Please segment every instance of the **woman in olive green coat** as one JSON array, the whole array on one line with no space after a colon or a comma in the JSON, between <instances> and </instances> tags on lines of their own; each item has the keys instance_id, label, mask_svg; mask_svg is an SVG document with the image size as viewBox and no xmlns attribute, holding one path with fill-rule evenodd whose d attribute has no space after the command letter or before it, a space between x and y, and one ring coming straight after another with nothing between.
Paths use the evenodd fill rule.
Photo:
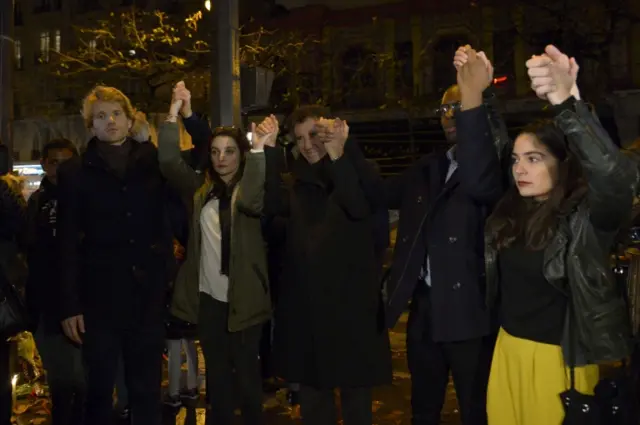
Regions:
<instances>
[{"instance_id":1,"label":"woman in olive green coat","mask_svg":"<svg viewBox=\"0 0 640 425\"><path fill-rule=\"evenodd\" d=\"M261 422L262 410L262 380L258 354L263 323L271 317L271 305L267 272L266 251L261 229L265 174L265 157L260 141L254 142L253 149L243 132L239 129L222 127L214 130L209 149L208 163L204 173L195 172L181 157L179 144L180 132L176 120L181 104L180 100L173 102L167 120L160 129L158 140L158 156L161 170L169 182L187 199L193 199L193 211L185 261L177 275L170 313L183 320L198 324L198 332L207 367L207 385L213 423L223 425L232 423L234 415L233 381L236 380L241 393L244 424L257 424Z\"/></svg>"}]
</instances>

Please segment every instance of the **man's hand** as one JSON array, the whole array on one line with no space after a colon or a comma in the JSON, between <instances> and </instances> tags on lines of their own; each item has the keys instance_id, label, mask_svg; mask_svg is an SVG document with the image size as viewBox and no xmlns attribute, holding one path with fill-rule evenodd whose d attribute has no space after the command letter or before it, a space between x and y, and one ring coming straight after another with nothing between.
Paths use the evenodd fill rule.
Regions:
<instances>
[{"instance_id":1,"label":"man's hand","mask_svg":"<svg viewBox=\"0 0 640 425\"><path fill-rule=\"evenodd\" d=\"M349 128L347 122L342 120L339 118L332 120L321 118L316 123L316 127L318 131L318 135L324 146L332 161L339 159L344 154L344 147L349 135Z\"/></svg>"},{"instance_id":2,"label":"man's hand","mask_svg":"<svg viewBox=\"0 0 640 425\"><path fill-rule=\"evenodd\" d=\"M180 109L180 113L183 118L188 118L193 114L191 106L191 93L186 87L184 82L180 80L176 85L173 92L173 100L182 100L182 105Z\"/></svg>"},{"instance_id":3,"label":"man's hand","mask_svg":"<svg viewBox=\"0 0 640 425\"><path fill-rule=\"evenodd\" d=\"M470 45L466 45L458 48L454 56L453 63L456 71L460 71L463 65L467 63L468 59L468 51L472 49ZM493 83L494 70L491 61L487 58L485 53L481 51L476 53L478 58L482 60L487 68L489 76L489 86Z\"/></svg>"},{"instance_id":4,"label":"man's hand","mask_svg":"<svg viewBox=\"0 0 640 425\"><path fill-rule=\"evenodd\" d=\"M547 99L550 103L555 105L560 104L567 100L571 95L579 99L579 91L576 83L579 67L574 58L570 58L554 46L547 46L543 55L532 57L526 64L531 81L531 87L535 91L537 96L543 99Z\"/></svg>"},{"instance_id":5,"label":"man's hand","mask_svg":"<svg viewBox=\"0 0 640 425\"><path fill-rule=\"evenodd\" d=\"M66 319L62 321L62 326L64 334L72 341L78 344L82 345L82 336L85 332L84 315L78 315Z\"/></svg>"},{"instance_id":6,"label":"man's hand","mask_svg":"<svg viewBox=\"0 0 640 425\"><path fill-rule=\"evenodd\" d=\"M482 93L490 84L489 70L483 61L473 49L466 50L467 60L459 69L457 75L457 80L461 95L461 102L462 110L474 109L482 104Z\"/></svg>"},{"instance_id":7,"label":"man's hand","mask_svg":"<svg viewBox=\"0 0 640 425\"><path fill-rule=\"evenodd\" d=\"M252 139L252 149L263 149L265 146L276 147L277 138L279 131L279 124L277 118L272 114L264 119L257 127L255 123L251 123Z\"/></svg>"}]
</instances>

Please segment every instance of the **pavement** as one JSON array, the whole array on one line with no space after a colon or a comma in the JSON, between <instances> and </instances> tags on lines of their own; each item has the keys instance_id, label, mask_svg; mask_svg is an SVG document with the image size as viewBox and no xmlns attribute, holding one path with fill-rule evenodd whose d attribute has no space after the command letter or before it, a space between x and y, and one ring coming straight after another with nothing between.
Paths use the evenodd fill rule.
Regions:
<instances>
[{"instance_id":1,"label":"pavement","mask_svg":"<svg viewBox=\"0 0 640 425\"><path fill-rule=\"evenodd\" d=\"M390 333L393 367L393 384L389 386L376 388L374 392L374 401L372 407L375 425L399 425L410 424L411 413L410 404L410 376L407 369L405 339L406 341L406 324L407 314L404 314L395 329ZM299 410L290 406L286 398L286 391L281 390L274 393L265 395L265 424L270 425L284 425L301 424ZM28 397L18 400L14 409L17 415L12 422L21 425L32 424L37 425L50 425L48 414L51 405L46 397ZM164 409L164 425L205 425L205 404L202 396L201 400L189 406L178 409ZM446 401L441 424L446 425L459 425L460 422L454 388L450 383L447 393ZM125 424L114 420L114 425ZM162 385L167 385L166 378ZM241 423L240 416L237 423Z\"/></svg>"}]
</instances>

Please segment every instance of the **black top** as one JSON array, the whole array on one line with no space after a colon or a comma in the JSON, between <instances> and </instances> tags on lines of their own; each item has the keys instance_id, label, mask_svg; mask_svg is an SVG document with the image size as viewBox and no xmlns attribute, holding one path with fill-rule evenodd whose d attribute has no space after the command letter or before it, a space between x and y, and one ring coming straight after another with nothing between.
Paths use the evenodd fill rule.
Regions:
<instances>
[{"instance_id":1,"label":"black top","mask_svg":"<svg viewBox=\"0 0 640 425\"><path fill-rule=\"evenodd\" d=\"M502 327L510 334L516 337L543 343L559 345L561 341L567 305L567 297L557 289L547 282L543 274L543 262L544 250L533 251L525 249L522 245L516 244L501 251L499 257Z\"/></svg>"}]
</instances>

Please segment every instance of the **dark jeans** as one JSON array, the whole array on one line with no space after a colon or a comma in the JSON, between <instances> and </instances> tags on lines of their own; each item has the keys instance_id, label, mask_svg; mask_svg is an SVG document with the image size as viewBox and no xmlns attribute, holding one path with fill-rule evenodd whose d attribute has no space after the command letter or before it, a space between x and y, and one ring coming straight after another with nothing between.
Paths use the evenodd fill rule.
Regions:
<instances>
[{"instance_id":1,"label":"dark jeans","mask_svg":"<svg viewBox=\"0 0 640 425\"><path fill-rule=\"evenodd\" d=\"M338 423L337 412L335 401L334 390L318 389L306 386L301 386L300 393L300 405L303 423L306 425L333 425ZM357 388L340 388L340 394L342 417L344 425L371 425L373 420L372 409L372 388L368 387L361 387Z\"/></svg>"},{"instance_id":2,"label":"dark jeans","mask_svg":"<svg viewBox=\"0 0 640 425\"><path fill-rule=\"evenodd\" d=\"M486 394L495 336L454 342L434 342L432 338L429 290L426 286L417 289L411 307L407 328L407 355L412 385L412 425L440 425L441 410L444 404L450 371L452 373L463 425L487 425L486 404Z\"/></svg>"},{"instance_id":3,"label":"dark jeans","mask_svg":"<svg viewBox=\"0 0 640 425\"><path fill-rule=\"evenodd\" d=\"M51 417L53 425L81 425L83 421L84 405L86 389L84 370L82 362L82 352L79 346L75 345L62 332L53 332L48 330L49 326L42 319L34 336L45 369L51 396L52 406Z\"/></svg>"},{"instance_id":4,"label":"dark jeans","mask_svg":"<svg viewBox=\"0 0 640 425\"><path fill-rule=\"evenodd\" d=\"M10 363L11 361L11 344L6 341L6 337L1 337L0 340L0 425L8 425L11 423L12 409L12 396L11 373Z\"/></svg>"},{"instance_id":5,"label":"dark jeans","mask_svg":"<svg viewBox=\"0 0 640 425\"><path fill-rule=\"evenodd\" d=\"M84 337L83 350L87 372L87 400L86 423L93 425L111 425L112 413L113 392L121 356L124 362L126 386L129 392L129 402L131 410L132 425L161 425L161 399L162 357L164 343L164 325L161 319L151 325L132 325L127 329L115 329L98 322L93 322L85 317L86 333Z\"/></svg>"},{"instance_id":6,"label":"dark jeans","mask_svg":"<svg viewBox=\"0 0 640 425\"><path fill-rule=\"evenodd\" d=\"M233 422L235 406L234 388L238 388L240 397L244 425L256 425L262 423L262 380L259 353L260 342L263 326L257 325L242 331L232 333L228 331L228 321L229 307L227 303L218 301L206 294L201 293L198 326L207 372L207 396L211 409L207 422L216 425L228 425Z\"/></svg>"}]
</instances>

